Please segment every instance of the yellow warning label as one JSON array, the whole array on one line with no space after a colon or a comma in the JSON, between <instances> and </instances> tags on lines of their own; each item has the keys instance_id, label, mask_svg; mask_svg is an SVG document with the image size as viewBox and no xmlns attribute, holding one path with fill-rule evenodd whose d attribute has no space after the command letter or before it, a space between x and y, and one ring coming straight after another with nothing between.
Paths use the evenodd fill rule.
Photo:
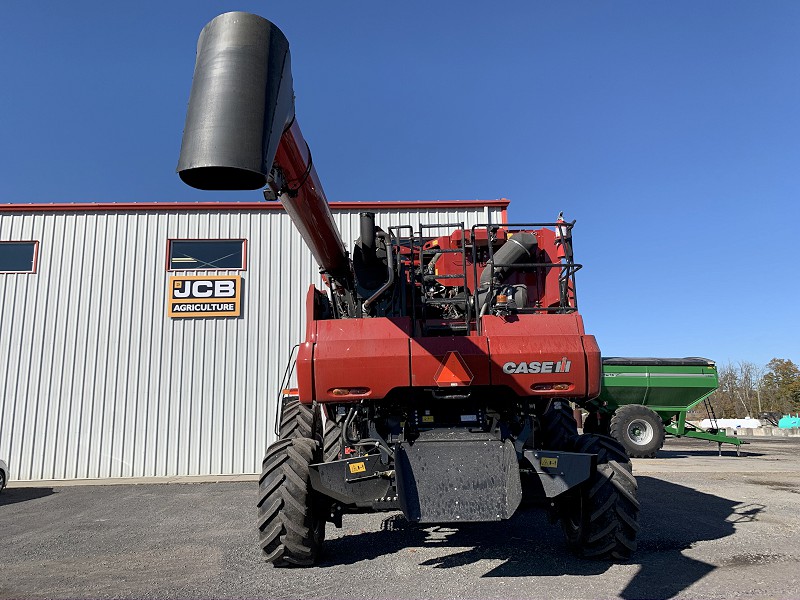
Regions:
<instances>
[{"instance_id":1,"label":"yellow warning label","mask_svg":"<svg viewBox=\"0 0 800 600\"><path fill-rule=\"evenodd\" d=\"M426 416L422 416L422 422L427 423L433 423L434 421L434 416L428 415L424 415Z\"/></svg>"},{"instance_id":2,"label":"yellow warning label","mask_svg":"<svg viewBox=\"0 0 800 600\"><path fill-rule=\"evenodd\" d=\"M557 468L558 462L558 457L542 457L541 462L541 466L544 468Z\"/></svg>"},{"instance_id":3,"label":"yellow warning label","mask_svg":"<svg viewBox=\"0 0 800 600\"><path fill-rule=\"evenodd\" d=\"M366 471L366 467L364 462L357 462L355 463L350 463L349 466L350 473L352 474L364 472Z\"/></svg>"}]
</instances>

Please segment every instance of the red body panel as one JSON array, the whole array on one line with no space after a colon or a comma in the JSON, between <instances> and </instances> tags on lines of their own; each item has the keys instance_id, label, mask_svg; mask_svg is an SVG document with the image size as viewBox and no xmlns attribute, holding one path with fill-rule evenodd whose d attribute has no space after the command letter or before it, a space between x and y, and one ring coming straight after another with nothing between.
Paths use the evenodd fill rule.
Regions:
<instances>
[{"instance_id":1,"label":"red body panel","mask_svg":"<svg viewBox=\"0 0 800 600\"><path fill-rule=\"evenodd\" d=\"M299 346L296 368L297 368L298 390L300 400L308 403L312 402L314 398L313 389L313 380L314 368L313 357L314 343L317 339L315 313L315 295L321 293L311 284L306 296L306 341Z\"/></svg>"},{"instance_id":2,"label":"red body panel","mask_svg":"<svg viewBox=\"0 0 800 600\"><path fill-rule=\"evenodd\" d=\"M588 386L586 398L596 398L600 394L602 382L602 367L601 352L594 336L584 334L583 339L584 349L586 357Z\"/></svg>"},{"instance_id":3,"label":"red body panel","mask_svg":"<svg viewBox=\"0 0 800 600\"><path fill-rule=\"evenodd\" d=\"M596 347L593 336L584 336L581 316L576 314L533 315L525 314L508 319L489 315L483 317L483 332L488 338L491 355L491 372L492 384L506 386L520 396L571 397L581 398L588 397L595 384L589 381L584 348L584 339L589 337ZM568 386L566 389L553 388L557 385ZM599 386L599 371L596 382Z\"/></svg>"},{"instance_id":4,"label":"red body panel","mask_svg":"<svg viewBox=\"0 0 800 600\"><path fill-rule=\"evenodd\" d=\"M411 340L411 369L412 385L420 387L447 387L451 384L437 380L437 375L442 367L448 352L458 352L464 365L472 377L467 385L490 385L489 350L487 339L483 337L473 337L461 336L459 337L418 337Z\"/></svg>"},{"instance_id":5,"label":"red body panel","mask_svg":"<svg viewBox=\"0 0 800 600\"><path fill-rule=\"evenodd\" d=\"M394 388L409 386L411 382L409 342L411 330L411 318L375 318L371 319L347 319L321 320L316 322L317 341L314 348L314 399L321 401L351 401L367 398L383 398ZM332 389L367 388L368 393L333 395ZM300 385L300 398L308 402L307 389Z\"/></svg>"},{"instance_id":6,"label":"red body panel","mask_svg":"<svg viewBox=\"0 0 800 600\"><path fill-rule=\"evenodd\" d=\"M468 378L454 385L489 386L504 386L521 397L593 398L599 394L601 381L600 352L594 336L585 335L581 315L574 314L520 314L505 318L491 315L482 317L482 335L440 337L412 337L411 318L383 318L315 320L309 315L306 342L301 345L298 357L298 386L301 401L342 402L385 398L393 389L412 387L435 388L453 386L453 377L441 376L451 352L459 353L455 371L462 372L460 364L468 371ZM313 290L309 290L308 315L313 313ZM366 388L356 393L342 393L354 388Z\"/></svg>"},{"instance_id":7,"label":"red body panel","mask_svg":"<svg viewBox=\"0 0 800 600\"><path fill-rule=\"evenodd\" d=\"M298 396L301 402L306 403L310 403L315 399L314 392L314 344L308 341L301 344L299 348L296 366L297 372L298 392Z\"/></svg>"}]
</instances>

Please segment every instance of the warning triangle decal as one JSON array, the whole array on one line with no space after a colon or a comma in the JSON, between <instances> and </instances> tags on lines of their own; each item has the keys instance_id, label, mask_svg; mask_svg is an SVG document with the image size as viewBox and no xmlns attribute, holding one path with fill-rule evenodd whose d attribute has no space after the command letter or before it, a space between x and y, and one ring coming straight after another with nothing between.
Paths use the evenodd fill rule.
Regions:
<instances>
[{"instance_id":1,"label":"warning triangle decal","mask_svg":"<svg viewBox=\"0 0 800 600\"><path fill-rule=\"evenodd\" d=\"M441 387L460 386L466 386L471 383L473 376L459 352L453 351L449 351L445 356L434 378L437 385Z\"/></svg>"}]
</instances>

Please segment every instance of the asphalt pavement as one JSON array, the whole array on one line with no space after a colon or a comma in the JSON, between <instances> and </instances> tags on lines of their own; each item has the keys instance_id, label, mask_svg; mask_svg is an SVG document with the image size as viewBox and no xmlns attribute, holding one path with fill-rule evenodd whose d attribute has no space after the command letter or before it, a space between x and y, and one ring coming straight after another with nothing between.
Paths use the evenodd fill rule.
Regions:
<instances>
[{"instance_id":1,"label":"asphalt pavement","mask_svg":"<svg viewBox=\"0 0 800 600\"><path fill-rule=\"evenodd\" d=\"M720 458L715 445L692 440L669 440L657 459L634 461L641 504L639 547L634 559L624 565L578 559L568 552L558 524L549 523L544 512L527 509L503 523L462 525L458 528L413 526L394 513L345 516L342 530L328 526L324 559L316 568L279 570L261 561L254 528L256 484L251 482L70 486L9 487L0 497L0 598L671 598L799 598L800 589L800 439L754 439L739 458L729 450Z\"/></svg>"}]
</instances>

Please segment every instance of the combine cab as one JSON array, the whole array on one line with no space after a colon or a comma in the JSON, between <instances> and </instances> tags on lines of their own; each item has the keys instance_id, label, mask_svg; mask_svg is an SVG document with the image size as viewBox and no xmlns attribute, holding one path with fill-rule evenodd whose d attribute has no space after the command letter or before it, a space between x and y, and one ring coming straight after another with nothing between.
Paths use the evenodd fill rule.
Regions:
<instances>
[{"instance_id":1,"label":"combine cab","mask_svg":"<svg viewBox=\"0 0 800 600\"><path fill-rule=\"evenodd\" d=\"M601 358L594 336L587 335L577 305L572 240L573 222L502 224L487 223L467 229L461 222L411 227L376 222L374 213L362 213L360 233L349 256L337 230L294 113L288 42L271 22L247 13L228 13L211 20L201 35L178 172L185 183L203 189L265 189L267 199L279 198L320 265L328 289L308 289L306 333L297 354L297 391L281 395L279 440L267 449L260 480L259 517L260 544L268 561L278 565L312 565L319 555L327 522L340 527L343 513L371 510L401 511L409 521L423 523L494 521L511 518L525 495L538 498L562 523L569 546L584 557L627 559L636 548L637 516L636 484L625 450L610 437L578 434L571 403L583 406L601 393Z\"/></svg>"}]
</instances>

